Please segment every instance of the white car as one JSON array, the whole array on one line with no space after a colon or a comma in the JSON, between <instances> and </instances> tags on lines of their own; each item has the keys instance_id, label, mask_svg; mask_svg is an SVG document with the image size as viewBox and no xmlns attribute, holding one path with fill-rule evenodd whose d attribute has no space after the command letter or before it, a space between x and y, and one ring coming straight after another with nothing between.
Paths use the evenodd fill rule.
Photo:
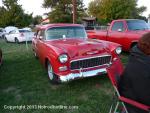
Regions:
<instances>
[{"instance_id":1,"label":"white car","mask_svg":"<svg viewBox=\"0 0 150 113\"><path fill-rule=\"evenodd\" d=\"M31 28L27 27L26 27L22 29L32 31Z\"/></svg>"},{"instance_id":2,"label":"white car","mask_svg":"<svg viewBox=\"0 0 150 113\"><path fill-rule=\"evenodd\" d=\"M30 30L20 29L15 29L17 30L13 30L8 33L10 34L5 35L5 38L6 42L14 42L18 43L28 41L32 41L32 39L34 36L34 32L28 31Z\"/></svg>"}]
</instances>

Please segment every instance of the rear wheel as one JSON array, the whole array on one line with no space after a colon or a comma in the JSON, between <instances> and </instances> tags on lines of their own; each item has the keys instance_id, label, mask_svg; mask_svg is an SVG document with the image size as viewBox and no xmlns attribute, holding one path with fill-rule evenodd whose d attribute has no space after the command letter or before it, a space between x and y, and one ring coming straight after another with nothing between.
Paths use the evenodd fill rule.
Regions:
<instances>
[{"instance_id":1,"label":"rear wheel","mask_svg":"<svg viewBox=\"0 0 150 113\"><path fill-rule=\"evenodd\" d=\"M19 43L19 41L16 37L15 39L15 43Z\"/></svg>"},{"instance_id":2,"label":"rear wheel","mask_svg":"<svg viewBox=\"0 0 150 113\"><path fill-rule=\"evenodd\" d=\"M5 39L5 35L2 35L2 38Z\"/></svg>"},{"instance_id":3,"label":"rear wheel","mask_svg":"<svg viewBox=\"0 0 150 113\"><path fill-rule=\"evenodd\" d=\"M7 43L8 43L8 41L6 37L4 38Z\"/></svg>"},{"instance_id":4,"label":"rear wheel","mask_svg":"<svg viewBox=\"0 0 150 113\"><path fill-rule=\"evenodd\" d=\"M54 74L52 66L48 60L47 64L47 68L48 76L51 82L51 83L56 84L58 84L58 80L56 75Z\"/></svg>"}]
</instances>

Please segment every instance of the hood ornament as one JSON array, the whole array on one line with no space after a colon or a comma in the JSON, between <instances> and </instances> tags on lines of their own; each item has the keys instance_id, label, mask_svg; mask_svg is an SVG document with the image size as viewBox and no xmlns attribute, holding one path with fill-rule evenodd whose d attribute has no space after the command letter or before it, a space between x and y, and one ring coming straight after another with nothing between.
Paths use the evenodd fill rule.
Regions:
<instances>
[{"instance_id":1,"label":"hood ornament","mask_svg":"<svg viewBox=\"0 0 150 113\"><path fill-rule=\"evenodd\" d=\"M99 52L97 51L90 51L92 52L87 52L87 55L91 55L96 54Z\"/></svg>"},{"instance_id":2,"label":"hood ornament","mask_svg":"<svg viewBox=\"0 0 150 113\"><path fill-rule=\"evenodd\" d=\"M66 35L63 35L62 39L63 38L65 41L66 39Z\"/></svg>"}]
</instances>

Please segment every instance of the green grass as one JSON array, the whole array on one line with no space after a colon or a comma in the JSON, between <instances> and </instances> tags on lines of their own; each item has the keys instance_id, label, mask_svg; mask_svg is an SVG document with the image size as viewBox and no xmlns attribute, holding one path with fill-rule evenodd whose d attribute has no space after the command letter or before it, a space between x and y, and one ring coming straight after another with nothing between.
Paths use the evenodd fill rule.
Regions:
<instances>
[{"instance_id":1,"label":"green grass","mask_svg":"<svg viewBox=\"0 0 150 113\"><path fill-rule=\"evenodd\" d=\"M106 75L105 75L77 80L68 83L57 85L53 85L49 82L47 74L44 68L43 68L38 60L34 58L31 48L31 44L29 44L29 48L27 51L25 44L6 43L2 40L0 40L0 47L3 51L4 63L2 67L0 67L0 113L108 113L109 107L110 107L113 89L109 80ZM26 107L30 107L27 105L32 105L53 106L53 105L57 106L61 105L66 106L78 106L78 109L43 109L37 108L33 109L13 110L4 109L4 105L9 105L14 106L19 105L25 105ZM123 53L122 58L123 63L126 63L128 53Z\"/></svg>"}]
</instances>

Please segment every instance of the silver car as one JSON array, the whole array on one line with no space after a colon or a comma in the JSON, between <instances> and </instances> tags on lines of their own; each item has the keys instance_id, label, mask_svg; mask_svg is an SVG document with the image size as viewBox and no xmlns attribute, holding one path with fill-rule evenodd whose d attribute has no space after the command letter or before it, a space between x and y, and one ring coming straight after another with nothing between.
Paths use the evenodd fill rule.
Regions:
<instances>
[{"instance_id":1,"label":"silver car","mask_svg":"<svg viewBox=\"0 0 150 113\"><path fill-rule=\"evenodd\" d=\"M2 28L0 28L0 38L4 38L3 37L5 30Z\"/></svg>"}]
</instances>

